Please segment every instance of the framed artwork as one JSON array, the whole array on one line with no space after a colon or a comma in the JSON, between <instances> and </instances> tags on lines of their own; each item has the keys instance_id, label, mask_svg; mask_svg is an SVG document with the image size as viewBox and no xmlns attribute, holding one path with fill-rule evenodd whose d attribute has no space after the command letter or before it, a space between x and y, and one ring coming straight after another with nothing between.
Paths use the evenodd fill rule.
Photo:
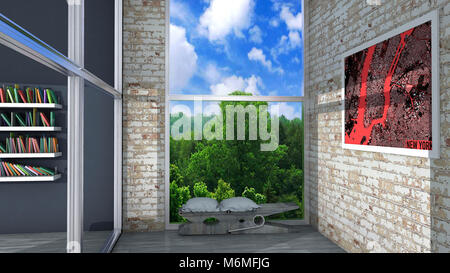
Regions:
<instances>
[{"instance_id":1,"label":"framed artwork","mask_svg":"<svg viewBox=\"0 0 450 273\"><path fill-rule=\"evenodd\" d=\"M376 152L389 153L435 158L439 157L440 136L439 85L439 52L438 11L436 10L373 40L343 54L342 61L343 104L342 141L344 148Z\"/></svg>"}]
</instances>

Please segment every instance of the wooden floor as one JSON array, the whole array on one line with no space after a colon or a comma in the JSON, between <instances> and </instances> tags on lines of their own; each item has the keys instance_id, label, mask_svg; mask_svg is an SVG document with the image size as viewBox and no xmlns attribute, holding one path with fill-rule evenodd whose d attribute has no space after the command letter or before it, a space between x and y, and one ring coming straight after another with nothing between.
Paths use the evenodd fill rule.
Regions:
<instances>
[{"instance_id":1,"label":"wooden floor","mask_svg":"<svg viewBox=\"0 0 450 273\"><path fill-rule=\"evenodd\" d=\"M344 250L322 235L309 226L304 226L300 232L296 233L262 234L222 235L196 236L182 236L178 235L177 231L152 232L144 233L123 233L119 239L113 251L116 253L277 253L281 252L286 253L344 253Z\"/></svg>"},{"instance_id":2,"label":"wooden floor","mask_svg":"<svg viewBox=\"0 0 450 273\"><path fill-rule=\"evenodd\" d=\"M63 232L53 232L51 233L36 233L14 234L0 234L0 253L66 253L66 247L67 233ZM93 253L100 252L111 232L111 231L92 231L83 233L84 239L83 250L87 253Z\"/></svg>"}]
</instances>

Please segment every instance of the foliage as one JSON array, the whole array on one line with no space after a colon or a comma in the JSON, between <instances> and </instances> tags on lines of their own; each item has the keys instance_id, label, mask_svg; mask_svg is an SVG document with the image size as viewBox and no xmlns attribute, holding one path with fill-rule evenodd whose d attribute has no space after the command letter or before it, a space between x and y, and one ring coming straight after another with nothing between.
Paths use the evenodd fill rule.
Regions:
<instances>
[{"instance_id":1,"label":"foliage","mask_svg":"<svg viewBox=\"0 0 450 273\"><path fill-rule=\"evenodd\" d=\"M175 182L177 185L182 186L184 185L184 179L182 175L181 174L180 170L178 166L174 164L170 164L170 178L171 182Z\"/></svg>"},{"instance_id":2,"label":"foliage","mask_svg":"<svg viewBox=\"0 0 450 273\"><path fill-rule=\"evenodd\" d=\"M193 187L193 191L194 197L207 197L211 198L212 194L213 193L209 192L207 187L205 183L203 182L196 182Z\"/></svg>"},{"instance_id":3,"label":"foliage","mask_svg":"<svg viewBox=\"0 0 450 273\"><path fill-rule=\"evenodd\" d=\"M230 184L219 178L218 185L215 191L211 196L219 202L220 202L225 199L231 198L235 196L235 191L231 188Z\"/></svg>"},{"instance_id":4,"label":"foliage","mask_svg":"<svg viewBox=\"0 0 450 273\"><path fill-rule=\"evenodd\" d=\"M290 211L275 215L269 217L269 218L276 219L302 219L304 215L303 216L303 212L304 212L302 203L295 194L285 194L287 195L283 195L278 198L278 202L284 202L289 203L293 202L297 204L298 205L300 209L294 211Z\"/></svg>"},{"instance_id":5,"label":"foliage","mask_svg":"<svg viewBox=\"0 0 450 273\"><path fill-rule=\"evenodd\" d=\"M253 188L252 188L245 187L245 189L241 196L248 198L252 200L257 204L267 203L266 202L266 196L262 195L264 194L257 193L255 189Z\"/></svg>"},{"instance_id":6,"label":"foliage","mask_svg":"<svg viewBox=\"0 0 450 273\"><path fill-rule=\"evenodd\" d=\"M170 218L171 222L180 222L185 221L183 217L179 216L178 213L179 208L191 198L190 192L188 186L179 187L177 184L178 183L174 181L170 183Z\"/></svg>"}]
</instances>

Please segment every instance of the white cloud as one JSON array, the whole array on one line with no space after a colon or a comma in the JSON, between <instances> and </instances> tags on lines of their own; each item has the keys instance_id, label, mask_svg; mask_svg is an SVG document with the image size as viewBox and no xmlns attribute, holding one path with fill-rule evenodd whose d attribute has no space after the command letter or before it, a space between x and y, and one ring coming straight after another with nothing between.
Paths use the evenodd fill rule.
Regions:
<instances>
[{"instance_id":1,"label":"white cloud","mask_svg":"<svg viewBox=\"0 0 450 273\"><path fill-rule=\"evenodd\" d=\"M257 43L259 44L262 43L262 33L261 29L257 26L255 25L254 27L249 30L250 37L250 41L254 41L252 42Z\"/></svg>"},{"instance_id":2,"label":"white cloud","mask_svg":"<svg viewBox=\"0 0 450 273\"><path fill-rule=\"evenodd\" d=\"M275 18L271 19L269 22L270 26L275 27L275 28L279 26L279 21Z\"/></svg>"},{"instance_id":3,"label":"white cloud","mask_svg":"<svg viewBox=\"0 0 450 273\"><path fill-rule=\"evenodd\" d=\"M293 31L300 31L302 30L303 22L302 13L300 12L295 15L291 12L289 7L284 5L281 9L280 18L286 23L288 30Z\"/></svg>"},{"instance_id":4,"label":"white cloud","mask_svg":"<svg viewBox=\"0 0 450 273\"><path fill-rule=\"evenodd\" d=\"M209 6L201 16L200 19L200 23L198 29L200 34L208 37L209 41L223 41L229 34L233 33L239 37L243 37L242 30L250 28L251 19L255 5L253 0L211 0Z\"/></svg>"},{"instance_id":5,"label":"white cloud","mask_svg":"<svg viewBox=\"0 0 450 273\"><path fill-rule=\"evenodd\" d=\"M171 18L174 18L179 20L183 22L184 23L191 23L195 18L189 8L189 6L184 3L175 0L171 0L170 3L170 14Z\"/></svg>"},{"instance_id":6,"label":"white cloud","mask_svg":"<svg viewBox=\"0 0 450 273\"><path fill-rule=\"evenodd\" d=\"M253 47L251 51L248 54L249 61L250 60L254 61L258 61L260 62L266 67L270 70L272 70L272 63L270 60L266 60L266 57L262 50L257 48Z\"/></svg>"},{"instance_id":7,"label":"white cloud","mask_svg":"<svg viewBox=\"0 0 450 273\"><path fill-rule=\"evenodd\" d=\"M301 109L297 109L285 102L281 102L283 103L273 104L274 105L278 105L279 109L278 113L276 113L272 107L269 107L269 111L271 115L277 114L277 115L281 117L283 114L287 119L291 120L295 118L302 118Z\"/></svg>"},{"instance_id":8,"label":"white cloud","mask_svg":"<svg viewBox=\"0 0 450 273\"><path fill-rule=\"evenodd\" d=\"M302 13L300 12L295 15L291 12L289 5L282 5L280 13L280 20L286 24L287 29L290 33L287 35L282 35L279 42L277 46L271 50L271 54L274 59L277 60L277 57L282 54L286 54L292 50L300 47L302 43L302 40L300 36L300 32L302 31L303 23Z\"/></svg>"},{"instance_id":9,"label":"white cloud","mask_svg":"<svg viewBox=\"0 0 450 273\"><path fill-rule=\"evenodd\" d=\"M293 50L294 49L298 48L301 46L302 42L299 32L295 31L291 31L288 36L284 35L282 35L279 42L277 46L271 49L271 54L273 58L273 59L277 60L277 57L282 54L286 54Z\"/></svg>"},{"instance_id":10,"label":"white cloud","mask_svg":"<svg viewBox=\"0 0 450 273\"><path fill-rule=\"evenodd\" d=\"M300 46L301 44L301 39L299 33L300 32L294 31L290 31L289 34L289 41L291 48L295 48Z\"/></svg>"},{"instance_id":11,"label":"white cloud","mask_svg":"<svg viewBox=\"0 0 450 273\"><path fill-rule=\"evenodd\" d=\"M258 95L260 94L258 86L264 88L264 86L261 78L257 76L253 75L249 78L245 79L241 77L233 75L222 80L222 82L214 85L211 85L210 88L213 95L227 95L235 91L243 91L248 93L252 93L254 95Z\"/></svg>"},{"instance_id":12,"label":"white cloud","mask_svg":"<svg viewBox=\"0 0 450 273\"><path fill-rule=\"evenodd\" d=\"M279 11L283 3L281 2L283 1L271 0L272 4L273 4L272 6L272 10L277 11Z\"/></svg>"},{"instance_id":13,"label":"white cloud","mask_svg":"<svg viewBox=\"0 0 450 273\"><path fill-rule=\"evenodd\" d=\"M198 57L195 51L195 47L187 41L186 34L186 30L182 27L170 24L170 90L178 90L186 86L191 78L195 72L197 67L197 61Z\"/></svg>"},{"instance_id":14,"label":"white cloud","mask_svg":"<svg viewBox=\"0 0 450 273\"><path fill-rule=\"evenodd\" d=\"M251 51L248 54L249 61L250 60L259 62L264 66L271 72L276 72L280 74L283 74L284 72L282 68L281 67L275 68L273 68L272 63L270 60L266 60L266 57L262 50L257 48L253 47Z\"/></svg>"},{"instance_id":15,"label":"white cloud","mask_svg":"<svg viewBox=\"0 0 450 273\"><path fill-rule=\"evenodd\" d=\"M205 68L202 72L202 76L204 80L206 80L209 84L213 84L218 82L223 77L221 69L217 67L217 65L213 63L208 63Z\"/></svg>"}]
</instances>

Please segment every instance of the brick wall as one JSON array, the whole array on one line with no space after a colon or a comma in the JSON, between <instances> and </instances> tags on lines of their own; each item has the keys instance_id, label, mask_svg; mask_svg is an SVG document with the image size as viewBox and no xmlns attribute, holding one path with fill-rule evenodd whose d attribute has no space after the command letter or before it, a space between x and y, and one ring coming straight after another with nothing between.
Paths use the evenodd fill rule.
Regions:
<instances>
[{"instance_id":1,"label":"brick wall","mask_svg":"<svg viewBox=\"0 0 450 273\"><path fill-rule=\"evenodd\" d=\"M165 69L165 1L159 0L123 0L123 7L123 104L123 231L151 231L164 229L164 135Z\"/></svg>"},{"instance_id":2,"label":"brick wall","mask_svg":"<svg viewBox=\"0 0 450 273\"><path fill-rule=\"evenodd\" d=\"M308 181L309 189L310 220L322 233L348 251L355 252L428 252L433 251L450 252L450 199L449 195L450 181L450 77L449 73L450 53L450 0L382 0L380 6L370 6L363 0L316 0L308 1L306 31L308 36L305 41L305 69L306 73L305 94L308 98L309 144L307 148L309 155L305 167L309 175ZM342 106L341 87L341 54L439 7L440 19L440 64L441 114L441 158L436 160L414 157L341 149Z\"/></svg>"}]
</instances>

